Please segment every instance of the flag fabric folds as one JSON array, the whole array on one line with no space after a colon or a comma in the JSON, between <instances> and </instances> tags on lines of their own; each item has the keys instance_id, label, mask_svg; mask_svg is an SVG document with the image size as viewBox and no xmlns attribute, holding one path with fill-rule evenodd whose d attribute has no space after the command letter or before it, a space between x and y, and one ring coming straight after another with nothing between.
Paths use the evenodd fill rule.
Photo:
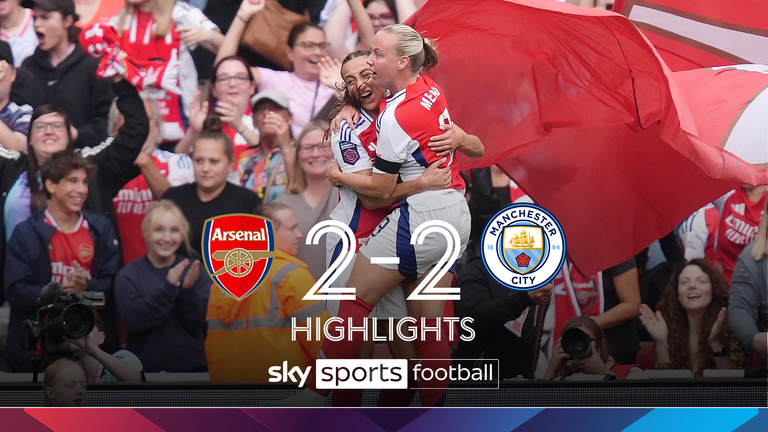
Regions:
<instances>
[{"instance_id":1,"label":"flag fabric folds","mask_svg":"<svg viewBox=\"0 0 768 432\"><path fill-rule=\"evenodd\" d=\"M687 75L681 85L630 19L616 13L544 0L431 0L407 21L426 37L437 38L441 61L429 73L447 94L452 120L480 138L487 148L483 159L458 158L463 169L499 164L535 202L551 211L563 225L570 257L581 272L588 275L620 263L669 232L696 209L743 183L768 184L768 173L722 148L718 135L737 115L720 115L720 108L737 109L734 104L713 105L699 85L719 72L711 71L698 78ZM750 82L748 91L726 93L746 98L749 91L768 84L768 75L737 70L729 72L749 75L750 79L735 80L729 85ZM698 87L700 98L687 99L685 91Z\"/></svg>"}]
</instances>

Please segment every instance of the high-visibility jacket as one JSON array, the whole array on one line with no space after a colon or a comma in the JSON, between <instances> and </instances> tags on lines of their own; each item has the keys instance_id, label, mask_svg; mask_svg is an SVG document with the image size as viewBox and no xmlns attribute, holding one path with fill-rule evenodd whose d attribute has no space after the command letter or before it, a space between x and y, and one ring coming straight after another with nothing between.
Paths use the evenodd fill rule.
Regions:
<instances>
[{"instance_id":1,"label":"high-visibility jacket","mask_svg":"<svg viewBox=\"0 0 768 432\"><path fill-rule=\"evenodd\" d=\"M208 329L205 347L211 382L269 382L269 367L282 366L284 361L288 362L289 368L313 366L323 341L315 339L315 317L320 317L321 326L330 317L323 301L306 301L301 299L315 283L304 262L281 251L277 250L269 272L258 288L242 301L238 301L214 283L212 288L207 313ZM305 327L309 318L312 325L312 340L307 342L307 332L297 332L296 341L292 341L292 317L296 317L297 326Z\"/></svg>"}]
</instances>

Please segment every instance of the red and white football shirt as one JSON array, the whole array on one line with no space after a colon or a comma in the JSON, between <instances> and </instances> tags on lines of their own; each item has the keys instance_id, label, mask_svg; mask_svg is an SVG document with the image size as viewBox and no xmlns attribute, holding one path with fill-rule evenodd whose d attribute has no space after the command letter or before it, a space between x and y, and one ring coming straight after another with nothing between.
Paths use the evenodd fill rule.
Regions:
<instances>
[{"instance_id":1,"label":"red and white football shirt","mask_svg":"<svg viewBox=\"0 0 768 432\"><path fill-rule=\"evenodd\" d=\"M49 247L51 266L52 282L58 282L65 286L69 281L69 277L76 270L75 261L88 272L87 278L90 279L93 271L94 243L89 230L88 223L81 214L73 232L66 233L61 230L56 222L46 209L45 214L45 222L57 228L50 240Z\"/></svg>"},{"instance_id":2,"label":"red and white football shirt","mask_svg":"<svg viewBox=\"0 0 768 432\"><path fill-rule=\"evenodd\" d=\"M750 201L742 187L738 188L725 202L720 222L715 249L715 262L721 269L726 279L730 282L737 258L743 249L755 239L768 192L763 194L757 202Z\"/></svg>"}]
</instances>

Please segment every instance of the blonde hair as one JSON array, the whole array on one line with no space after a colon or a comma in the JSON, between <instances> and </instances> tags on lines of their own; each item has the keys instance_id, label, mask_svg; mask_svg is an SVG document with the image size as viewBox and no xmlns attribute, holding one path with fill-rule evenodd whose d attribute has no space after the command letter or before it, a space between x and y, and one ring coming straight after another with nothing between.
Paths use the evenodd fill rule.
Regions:
<instances>
[{"instance_id":1,"label":"blonde hair","mask_svg":"<svg viewBox=\"0 0 768 432\"><path fill-rule=\"evenodd\" d=\"M293 174L289 180L288 188L288 192L294 194L299 194L304 192L308 185L306 174L301 166L298 155L300 146L306 135L315 130L321 130L324 132L323 141L326 141L326 131L330 129L329 123L321 120L314 120L307 124L300 134L295 143L296 156L293 163Z\"/></svg>"},{"instance_id":2,"label":"blonde hair","mask_svg":"<svg viewBox=\"0 0 768 432\"><path fill-rule=\"evenodd\" d=\"M190 225L180 208L174 202L167 200L159 200L152 205L142 221L141 225L141 229L145 242L147 242L151 233L159 224L160 219L167 213L171 213L176 218L181 229L184 244L187 251L192 251L189 238Z\"/></svg>"},{"instance_id":3,"label":"blonde hair","mask_svg":"<svg viewBox=\"0 0 768 432\"><path fill-rule=\"evenodd\" d=\"M62 358L50 364L44 371L43 385L45 396L44 407L54 407L54 400L48 397L47 389L53 386L55 380L62 371L71 366L75 366L83 370L83 374L85 377L85 372L80 364L66 358Z\"/></svg>"},{"instance_id":4,"label":"blonde hair","mask_svg":"<svg viewBox=\"0 0 768 432\"><path fill-rule=\"evenodd\" d=\"M415 30L407 25L399 24L393 24L382 29L381 32L385 32L398 36L398 42L396 51L399 56L408 56L410 61L411 71L417 74L424 69L432 68L437 65L439 58L436 42L432 39L424 38Z\"/></svg>"},{"instance_id":5,"label":"blonde hair","mask_svg":"<svg viewBox=\"0 0 768 432\"><path fill-rule=\"evenodd\" d=\"M149 0L150 5L149 9L156 23L155 29L153 33L153 37L164 37L170 32L172 25L172 10L177 0ZM122 36L126 22L130 16L135 15L135 7L127 0L126 0L123 9L118 13L117 30L118 35Z\"/></svg>"},{"instance_id":6,"label":"blonde hair","mask_svg":"<svg viewBox=\"0 0 768 432\"><path fill-rule=\"evenodd\" d=\"M757 261L768 255L768 198L766 198L766 203L756 238L755 238L752 251L752 257Z\"/></svg>"}]
</instances>

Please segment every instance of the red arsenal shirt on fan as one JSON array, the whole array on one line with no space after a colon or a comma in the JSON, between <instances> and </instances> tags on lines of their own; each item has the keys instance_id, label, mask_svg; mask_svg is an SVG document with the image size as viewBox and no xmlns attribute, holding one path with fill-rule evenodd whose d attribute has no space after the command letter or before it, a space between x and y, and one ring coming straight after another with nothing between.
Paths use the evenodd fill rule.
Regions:
<instances>
[{"instance_id":1,"label":"red arsenal shirt on fan","mask_svg":"<svg viewBox=\"0 0 768 432\"><path fill-rule=\"evenodd\" d=\"M91 279L94 250L93 241L88 227L88 223L81 214L73 232L63 232L47 210L45 210L45 222L57 228L48 245L51 263L52 282L59 282L65 286L69 281L69 276L76 270L75 261L88 272L88 279Z\"/></svg>"},{"instance_id":2,"label":"red arsenal shirt on fan","mask_svg":"<svg viewBox=\"0 0 768 432\"><path fill-rule=\"evenodd\" d=\"M736 260L743 249L755 239L766 200L766 193L756 202L751 202L743 188L738 188L725 202L721 217L715 250L715 262L721 269L725 277L730 283Z\"/></svg>"}]
</instances>

